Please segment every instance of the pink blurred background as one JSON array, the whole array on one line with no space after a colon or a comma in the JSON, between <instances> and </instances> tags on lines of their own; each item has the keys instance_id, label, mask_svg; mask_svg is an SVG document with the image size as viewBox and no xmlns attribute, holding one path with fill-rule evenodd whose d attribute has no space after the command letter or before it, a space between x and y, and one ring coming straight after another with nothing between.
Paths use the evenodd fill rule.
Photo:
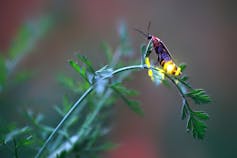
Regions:
<instances>
[{"instance_id":1,"label":"pink blurred background","mask_svg":"<svg viewBox=\"0 0 237 158\"><path fill-rule=\"evenodd\" d=\"M61 92L55 77L58 73L70 70L66 60L73 58L74 53L78 51L85 53L98 67L105 64L101 55L100 42L107 41L114 47L118 44L117 27L121 21L126 22L134 51L137 55L133 58L138 58L140 54L140 45L145 42L138 33L133 30L134 27L145 30L149 21L152 21L151 32L163 40L178 62L186 62L188 66L186 73L190 76L191 84L197 88L204 88L215 101L210 105L204 105L196 108L208 111L211 117L208 126L207 138L203 141L193 140L191 136L185 132L185 122L180 120L180 110L181 100L174 90L163 87L156 87L143 72L134 73L134 78L127 84L140 91L139 99L145 112L145 118L138 117L125 106L116 105L118 113L114 119L115 127L110 135L110 139L121 144L118 148L106 154L105 157L112 158L146 158L150 157L167 158L175 157L210 158L237 157L236 148L237 144L236 107L236 82L237 78L235 66L236 57L237 15L235 1L217 1L211 0L187 1L164 0L158 1L152 0L146 1L104 0L98 1L86 0L72 1L56 0L20 0L14 1L0 0L0 52L6 54L20 25L26 21L44 15L53 15L56 21L53 27L37 44L29 55L19 64L17 70L28 68L36 72L38 76L21 86L16 87L11 97L31 105L35 105L34 110L50 114L53 110L52 106L60 102L63 92ZM1 114L14 119L17 112L7 113L4 106Z\"/></svg>"}]
</instances>

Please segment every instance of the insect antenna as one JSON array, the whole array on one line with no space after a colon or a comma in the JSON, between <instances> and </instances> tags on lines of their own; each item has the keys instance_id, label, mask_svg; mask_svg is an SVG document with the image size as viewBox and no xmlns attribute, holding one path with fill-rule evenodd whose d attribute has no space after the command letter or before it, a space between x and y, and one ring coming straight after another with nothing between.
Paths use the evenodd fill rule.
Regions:
<instances>
[{"instance_id":1,"label":"insect antenna","mask_svg":"<svg viewBox=\"0 0 237 158\"><path fill-rule=\"evenodd\" d=\"M140 30L136 28L133 29L138 32L144 36L147 37L147 34Z\"/></svg>"},{"instance_id":2,"label":"insect antenna","mask_svg":"<svg viewBox=\"0 0 237 158\"><path fill-rule=\"evenodd\" d=\"M148 36L150 33L150 31L151 21L148 22L147 31Z\"/></svg>"},{"instance_id":3,"label":"insect antenna","mask_svg":"<svg viewBox=\"0 0 237 158\"><path fill-rule=\"evenodd\" d=\"M149 20L147 28L147 33L144 32L136 28L133 29L138 32L144 36L148 39L150 40L151 38L151 36L149 32L151 24L151 20L150 22Z\"/></svg>"}]
</instances>

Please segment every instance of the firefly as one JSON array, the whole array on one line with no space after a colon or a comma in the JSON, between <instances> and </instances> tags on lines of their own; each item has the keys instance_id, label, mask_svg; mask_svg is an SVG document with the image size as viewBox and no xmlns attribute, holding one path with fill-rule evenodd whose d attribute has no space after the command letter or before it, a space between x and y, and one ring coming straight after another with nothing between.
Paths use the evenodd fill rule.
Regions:
<instances>
[{"instance_id":1,"label":"firefly","mask_svg":"<svg viewBox=\"0 0 237 158\"><path fill-rule=\"evenodd\" d=\"M136 29L134 29L143 35L148 39L146 40L152 41L152 47L155 51L157 55L157 60L160 65L166 73L177 76L181 75L181 68L179 67L175 64L169 51L163 42L157 37L148 33L147 34L140 30ZM149 31L150 25L150 24L149 22L148 29Z\"/></svg>"}]
</instances>

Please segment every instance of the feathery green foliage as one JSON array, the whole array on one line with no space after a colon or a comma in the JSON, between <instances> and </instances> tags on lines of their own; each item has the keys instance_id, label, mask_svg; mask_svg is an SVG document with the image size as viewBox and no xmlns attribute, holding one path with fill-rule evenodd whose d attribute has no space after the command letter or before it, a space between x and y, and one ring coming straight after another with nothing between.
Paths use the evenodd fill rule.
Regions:
<instances>
[{"instance_id":1,"label":"feathery green foliage","mask_svg":"<svg viewBox=\"0 0 237 158\"><path fill-rule=\"evenodd\" d=\"M1 138L2 146L13 145L15 157L20 157L19 146L23 146L31 152L36 153L35 157L56 157L60 158L73 157L97 157L99 153L117 146L111 142L106 140L105 136L110 130L109 122L112 112L112 108L119 96L127 105L131 110L139 115L143 116L145 114L137 101L129 99L131 97L136 96L137 92L122 85L122 81L130 76L130 70L138 70L151 69L154 75L154 81L157 85L162 83L168 87L173 84L178 91L183 101L181 116L182 120L187 119L187 131L192 133L194 138L203 139L207 128L205 121L209 119L208 113L200 111L195 111L190 107L189 98L196 104L204 104L212 102L210 98L203 89L193 89L189 83L188 78L183 72L186 68L185 64L179 65L182 71L182 75L178 77L170 75L158 68L152 65L148 67L145 63L145 58L152 52L151 40L148 44L141 47L141 63L137 65L125 66L129 64L122 62L121 58L131 56L132 52L127 33L123 24L119 31L120 44L113 55L111 47L106 43L103 44L103 50L107 59L109 64L97 70L85 56L77 54L79 62L73 60L69 60L69 64L81 77L78 81L68 76L60 75L59 80L67 93L62 99L62 104L55 106L55 110L61 119L56 127L45 124L46 117L41 114L37 114L29 110L24 114L29 121L29 126L21 128L15 128L5 131ZM0 69L3 70L5 69L0 58ZM0 77L1 84L5 81L4 77ZM73 102L80 95L79 99ZM23 142L24 146L19 142ZM133 59L130 63L134 61Z\"/></svg>"},{"instance_id":2,"label":"feathery green foliage","mask_svg":"<svg viewBox=\"0 0 237 158\"><path fill-rule=\"evenodd\" d=\"M164 74L166 78L162 79L163 80L162 84L164 81L168 82L168 80L172 83L173 83L179 92L183 100L183 103L181 112L181 116L182 120L187 119L187 130L188 132L192 132L192 134L194 138L203 139L205 135L207 127L204 121L208 120L209 118L208 114L204 112L200 111L194 111L191 107L187 97L191 99L194 103L199 105L202 104L210 103L211 101L210 97L209 97L203 89L193 89L189 83L188 82L188 77L184 75L178 77L171 75L168 74L163 71L162 73ZM186 68L186 65L181 65L182 69ZM151 68L153 69L153 71L158 69L155 68Z\"/></svg>"},{"instance_id":3,"label":"feathery green foliage","mask_svg":"<svg viewBox=\"0 0 237 158\"><path fill-rule=\"evenodd\" d=\"M111 88L115 91L113 92L117 93L128 106L131 110L138 114L142 116L144 115L144 113L140 106L139 107L139 102L136 102L138 101L128 99L127 97L137 95L137 92L133 90L128 89L125 87L120 83L116 83L112 85L111 84Z\"/></svg>"},{"instance_id":4,"label":"feathery green foliage","mask_svg":"<svg viewBox=\"0 0 237 158\"><path fill-rule=\"evenodd\" d=\"M73 69L74 69L81 75L84 80L90 81L90 87L82 96L79 100L83 100L93 89L98 93L95 94L101 94L103 93L108 94L103 91L107 91L109 93L113 92L120 96L128 106L132 110L140 115L143 115L143 111L136 102L127 98L128 96L134 95L134 92L122 86L120 82L113 80L115 74L135 69L151 69L155 75L154 82L161 82L169 86L168 80L172 82L178 90L180 94L183 99L182 119L186 119L188 116L187 130L192 132L194 138L203 139L206 131L207 127L203 121L209 118L207 114L203 112L198 112L192 110L186 97L189 97L194 100L194 102L199 104L204 103L210 102L210 98L207 96L203 90L196 90L191 87L187 81L189 77L176 77L168 74L158 68L152 66L147 67L144 63L147 54L151 53L151 41L149 41L148 45L141 48L142 49L141 64L139 65L126 66L115 70L111 67L107 65L96 71L94 69L89 61L85 57L79 56L79 59L84 63L86 67L81 68L78 64L73 61L69 62ZM61 125L65 123L65 120L69 118L70 115L72 115L72 111L77 108L81 101L77 101L73 106L58 125L41 148L36 157L40 155L46 146L51 140L54 135L58 132ZM89 115L82 126L81 130L79 130L79 137L83 136L81 134L85 127L92 126L92 122L103 106L101 103L101 106L98 106L92 115ZM125 43L124 35L122 31L121 41L122 45ZM180 66L182 71L186 68L185 64ZM107 56L109 51L108 47L105 47ZM119 47L123 50L128 46ZM191 92L186 93L187 90L190 90ZM86 74L89 70L90 74ZM100 97L102 95L97 95Z\"/></svg>"},{"instance_id":5,"label":"feathery green foliage","mask_svg":"<svg viewBox=\"0 0 237 158\"><path fill-rule=\"evenodd\" d=\"M182 98L183 102L181 113L181 116L182 120L188 118L187 121L187 131L189 132L191 131L194 138L203 139L205 135L207 127L204 121L208 120L209 118L208 114L204 112L200 111L194 111L191 107L187 98L190 98L194 103L199 105L202 104L206 104L211 102L211 99L206 93L203 89L195 89L189 84L188 80L188 76L184 74L184 70L186 69L187 65L183 63L179 65L180 69L181 69L182 75L178 76L171 75L161 70L163 69L158 67L152 66L147 68L152 70L153 77L153 81L158 85L161 83L165 84L164 85L169 87L169 80L176 87L179 93ZM151 51L151 46L152 44L150 40L146 46L146 50L144 46L142 48L142 58L144 58L140 60L144 63L145 57L150 55Z\"/></svg>"},{"instance_id":6,"label":"feathery green foliage","mask_svg":"<svg viewBox=\"0 0 237 158\"><path fill-rule=\"evenodd\" d=\"M186 92L186 96L190 97L196 104L206 104L211 102L211 99L210 98L203 89L195 89L193 90L191 92L187 93Z\"/></svg>"}]
</instances>

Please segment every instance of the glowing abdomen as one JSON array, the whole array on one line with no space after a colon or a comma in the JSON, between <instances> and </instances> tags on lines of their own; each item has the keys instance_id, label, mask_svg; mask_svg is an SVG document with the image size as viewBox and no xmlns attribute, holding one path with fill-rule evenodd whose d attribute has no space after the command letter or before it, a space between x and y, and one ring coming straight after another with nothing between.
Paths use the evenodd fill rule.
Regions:
<instances>
[{"instance_id":1,"label":"glowing abdomen","mask_svg":"<svg viewBox=\"0 0 237 158\"><path fill-rule=\"evenodd\" d=\"M175 63L171 60L168 61L162 60L161 63L160 63L163 68L163 69L166 73L171 74L177 76L181 74L181 68L175 65Z\"/></svg>"}]
</instances>

